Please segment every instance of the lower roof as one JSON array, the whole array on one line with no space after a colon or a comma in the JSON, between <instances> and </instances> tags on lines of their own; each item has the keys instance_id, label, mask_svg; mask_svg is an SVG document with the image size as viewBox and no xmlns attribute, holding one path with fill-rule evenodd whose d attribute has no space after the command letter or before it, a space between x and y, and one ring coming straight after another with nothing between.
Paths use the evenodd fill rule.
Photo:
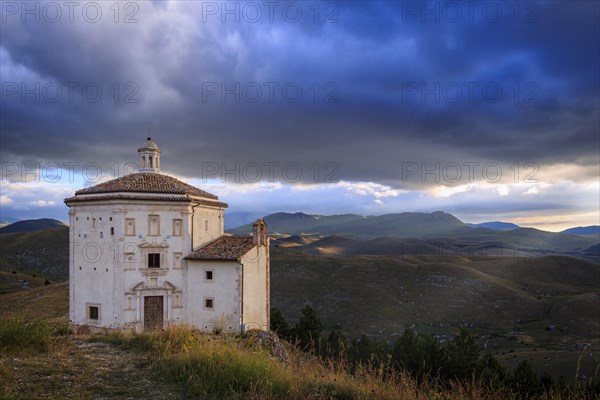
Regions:
<instances>
[{"instance_id":1,"label":"lower roof","mask_svg":"<svg viewBox=\"0 0 600 400\"><path fill-rule=\"evenodd\" d=\"M187 260L224 261L238 261L249 251L256 246L252 236L224 235L206 244L197 250L187 255L184 259Z\"/></svg>"}]
</instances>

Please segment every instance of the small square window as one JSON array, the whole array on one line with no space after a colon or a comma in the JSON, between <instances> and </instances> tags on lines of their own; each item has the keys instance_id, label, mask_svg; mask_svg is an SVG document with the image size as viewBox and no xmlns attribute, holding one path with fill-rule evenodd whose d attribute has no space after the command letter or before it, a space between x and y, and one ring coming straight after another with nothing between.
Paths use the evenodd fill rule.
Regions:
<instances>
[{"instance_id":1,"label":"small square window","mask_svg":"<svg viewBox=\"0 0 600 400\"><path fill-rule=\"evenodd\" d=\"M206 270L205 273L205 280L209 280L209 281L213 280L213 272L215 271L211 270Z\"/></svg>"},{"instance_id":2,"label":"small square window","mask_svg":"<svg viewBox=\"0 0 600 400\"><path fill-rule=\"evenodd\" d=\"M114 227L111 227L110 230L110 234L113 235L114 235Z\"/></svg>"},{"instance_id":3,"label":"small square window","mask_svg":"<svg viewBox=\"0 0 600 400\"><path fill-rule=\"evenodd\" d=\"M160 268L160 253L149 253L148 256L148 268Z\"/></svg>"},{"instance_id":4,"label":"small square window","mask_svg":"<svg viewBox=\"0 0 600 400\"><path fill-rule=\"evenodd\" d=\"M99 318L99 307L97 306L89 306L89 319L92 320L98 320Z\"/></svg>"},{"instance_id":5,"label":"small square window","mask_svg":"<svg viewBox=\"0 0 600 400\"><path fill-rule=\"evenodd\" d=\"M204 307L207 309L213 309L214 305L214 300L211 298L205 298L204 301Z\"/></svg>"}]
</instances>

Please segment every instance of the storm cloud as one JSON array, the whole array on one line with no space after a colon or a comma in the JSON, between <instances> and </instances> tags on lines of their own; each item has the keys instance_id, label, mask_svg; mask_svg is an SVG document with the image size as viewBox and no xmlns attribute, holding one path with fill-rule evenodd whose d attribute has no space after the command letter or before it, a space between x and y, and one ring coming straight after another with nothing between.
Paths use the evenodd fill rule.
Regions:
<instances>
[{"instance_id":1,"label":"storm cloud","mask_svg":"<svg viewBox=\"0 0 600 400\"><path fill-rule=\"evenodd\" d=\"M439 185L454 186L468 184L468 166L477 163L478 173L488 162L502 167L504 181L525 164L536 164L538 181L550 182L559 165L576 172L565 179L570 182L597 181L599 160L599 3L590 1L514 2L247 2L145 1L123 3L79 2L71 10L62 2L2 2L0 53L2 96L0 155L3 163L98 163L105 167L137 160L135 152L149 130L163 151L162 169L182 177L198 178L216 165L221 169L278 163L278 168L296 162L304 173L291 183L321 184L335 165L335 181L374 182L399 190L432 190ZM443 179L456 165L463 166L461 180ZM440 176L420 172L438 168ZM270 180L264 170L260 182Z\"/></svg>"}]
</instances>

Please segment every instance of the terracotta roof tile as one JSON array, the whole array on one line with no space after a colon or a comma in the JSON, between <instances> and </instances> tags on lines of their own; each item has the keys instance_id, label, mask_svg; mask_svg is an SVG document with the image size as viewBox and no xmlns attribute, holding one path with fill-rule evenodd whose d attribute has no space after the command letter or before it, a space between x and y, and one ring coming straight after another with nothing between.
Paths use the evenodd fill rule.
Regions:
<instances>
[{"instance_id":1,"label":"terracotta roof tile","mask_svg":"<svg viewBox=\"0 0 600 400\"><path fill-rule=\"evenodd\" d=\"M120 192L146 192L176 194L183 194L208 198L217 200L218 197L170 176L157 173L134 173L118 178L87 188L76 191L76 195L85 194Z\"/></svg>"},{"instance_id":2,"label":"terracotta roof tile","mask_svg":"<svg viewBox=\"0 0 600 400\"><path fill-rule=\"evenodd\" d=\"M99 193L98 195L76 196L64 199L65 204L94 201L121 200L133 200L137 201L142 200L167 201L175 201L192 202L198 204L202 204L217 207L227 208L229 204L215 200L192 199L185 195L171 195L167 194L163 195L159 194L155 195L154 194L144 195L113 193Z\"/></svg>"},{"instance_id":3,"label":"terracotta roof tile","mask_svg":"<svg viewBox=\"0 0 600 400\"><path fill-rule=\"evenodd\" d=\"M245 254L255 246L252 236L244 236L224 235L210 242L199 249L189 254L184 258L187 260L202 260L225 261L238 261Z\"/></svg>"}]
</instances>

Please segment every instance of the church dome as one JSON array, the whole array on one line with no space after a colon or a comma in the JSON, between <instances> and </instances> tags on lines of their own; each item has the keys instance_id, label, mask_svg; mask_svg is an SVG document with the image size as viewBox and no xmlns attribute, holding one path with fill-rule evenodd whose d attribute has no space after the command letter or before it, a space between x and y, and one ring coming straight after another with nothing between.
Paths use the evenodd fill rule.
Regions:
<instances>
[{"instance_id":1,"label":"church dome","mask_svg":"<svg viewBox=\"0 0 600 400\"><path fill-rule=\"evenodd\" d=\"M66 203L85 201L110 200L151 200L203 202L226 208L227 204L219 201L217 196L174 178L160 173L160 151L156 143L149 136L143 146L139 148L140 158L140 169L138 173L134 173L76 191L74 197L64 199Z\"/></svg>"}]
</instances>

